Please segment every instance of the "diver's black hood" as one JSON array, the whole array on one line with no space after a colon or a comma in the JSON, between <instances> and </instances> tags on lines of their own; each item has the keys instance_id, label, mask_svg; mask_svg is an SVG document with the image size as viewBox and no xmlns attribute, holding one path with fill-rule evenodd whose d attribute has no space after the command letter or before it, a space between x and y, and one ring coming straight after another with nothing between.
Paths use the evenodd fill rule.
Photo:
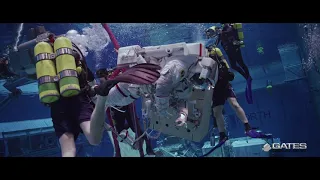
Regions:
<instances>
[{"instance_id":1,"label":"diver's black hood","mask_svg":"<svg viewBox=\"0 0 320 180\"><path fill-rule=\"evenodd\" d=\"M108 72L109 71L105 68L100 68L102 69L98 69L95 74L96 74L97 79L98 78L102 78L107 76Z\"/></svg>"},{"instance_id":2,"label":"diver's black hood","mask_svg":"<svg viewBox=\"0 0 320 180\"><path fill-rule=\"evenodd\" d=\"M37 36L45 33L48 32L45 28L44 26L38 26L34 28L30 28L28 31L27 37L28 41L32 40L36 38L37 38Z\"/></svg>"}]
</instances>

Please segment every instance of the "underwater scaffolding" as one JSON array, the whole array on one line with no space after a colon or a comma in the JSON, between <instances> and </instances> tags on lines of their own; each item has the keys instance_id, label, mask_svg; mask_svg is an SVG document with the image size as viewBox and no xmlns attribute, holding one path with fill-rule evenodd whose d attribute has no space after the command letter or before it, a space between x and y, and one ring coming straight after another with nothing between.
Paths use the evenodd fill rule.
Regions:
<instances>
[{"instance_id":1,"label":"underwater scaffolding","mask_svg":"<svg viewBox=\"0 0 320 180\"><path fill-rule=\"evenodd\" d=\"M273 62L267 64L250 67L249 66L249 70L253 78L252 86L252 90L254 90L266 88L266 82L268 81L272 82L272 85L279 85L285 83L285 72L282 64L280 60ZM245 92L245 87L246 81L239 73L235 72L234 72L236 78L232 81L232 85L236 93L241 93Z\"/></svg>"},{"instance_id":2,"label":"underwater scaffolding","mask_svg":"<svg viewBox=\"0 0 320 180\"><path fill-rule=\"evenodd\" d=\"M278 46L279 58L274 60L267 64L258 65L249 67L250 74L253 77L252 90L262 89L266 87L267 82L270 82L273 86L295 81L300 80L306 78L306 75L303 66L302 58L299 46L295 43L289 43L283 44ZM245 92L246 85L246 80L238 73L234 71L236 78L232 82L233 87L237 93L241 93Z\"/></svg>"},{"instance_id":3,"label":"underwater scaffolding","mask_svg":"<svg viewBox=\"0 0 320 180\"><path fill-rule=\"evenodd\" d=\"M34 157L55 156L60 153L57 142L51 118L45 119L40 119L11 122L0 123L0 157L16 156Z\"/></svg>"},{"instance_id":4,"label":"underwater scaffolding","mask_svg":"<svg viewBox=\"0 0 320 180\"><path fill-rule=\"evenodd\" d=\"M38 83L33 81L31 81L27 79L21 78L22 79L18 79L13 82L7 82L7 80L0 80L0 96L6 96L10 94L11 92L8 90L12 87L16 87L22 91L22 95L31 96L38 94ZM14 84L22 84L26 84L27 85L18 86L14 86ZM10 83L9 85L7 84ZM32 83L29 83L30 82ZM30 84L27 84L28 83Z\"/></svg>"},{"instance_id":5,"label":"underwater scaffolding","mask_svg":"<svg viewBox=\"0 0 320 180\"><path fill-rule=\"evenodd\" d=\"M278 138L266 139L255 138L245 137L242 137L238 138L234 138L230 139L222 146L218 148L213 152L208 155L207 157L271 157L276 155L273 152L266 148L267 147L274 143L280 143L280 139ZM205 142L202 148L202 153L205 154L209 152L214 146L213 145L213 144L217 146L219 137L217 135L215 138L215 142L211 142L209 141Z\"/></svg>"},{"instance_id":6,"label":"underwater scaffolding","mask_svg":"<svg viewBox=\"0 0 320 180\"><path fill-rule=\"evenodd\" d=\"M226 143L212 152L211 151L214 147L218 145L219 140L219 136L212 137L209 141L204 142L203 146L195 144L194 142L172 136L170 136L163 139L159 139L157 142L157 146L154 150L158 157L201 157L207 155L204 157L272 157L278 155L273 151L269 151L272 149L267 149L274 143L281 143L279 138L270 138L266 139L258 138L243 137L237 138L232 138L226 141Z\"/></svg>"}]
</instances>

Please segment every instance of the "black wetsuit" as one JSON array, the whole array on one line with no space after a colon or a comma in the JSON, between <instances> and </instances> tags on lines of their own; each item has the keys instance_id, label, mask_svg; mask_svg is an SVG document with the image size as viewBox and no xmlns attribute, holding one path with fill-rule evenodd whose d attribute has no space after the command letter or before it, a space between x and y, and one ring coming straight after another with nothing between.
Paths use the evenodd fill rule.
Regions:
<instances>
[{"instance_id":1,"label":"black wetsuit","mask_svg":"<svg viewBox=\"0 0 320 180\"><path fill-rule=\"evenodd\" d=\"M218 72L218 80L216 84L213 92L212 101L212 108L214 108L221 105L224 105L226 100L231 97L236 98L236 95L234 91L230 82L231 81L234 79L234 74L231 72L229 70L227 66L221 57L215 56L209 56L217 62L218 62L219 66L218 67L219 74ZM212 110L212 113L214 121L214 128L217 128L217 123L214 117L214 114ZM223 108L223 110L223 115L225 112Z\"/></svg>"},{"instance_id":2,"label":"black wetsuit","mask_svg":"<svg viewBox=\"0 0 320 180\"><path fill-rule=\"evenodd\" d=\"M240 73L246 80L250 77L251 78L248 67L244 63L240 47L240 45L233 45L235 44L233 43L238 41L238 37L237 30L233 28L234 27L230 24L225 24L220 35L218 37L216 44L217 46L221 41L221 44L227 55L228 56L231 67L233 69ZM236 65L238 64L239 66Z\"/></svg>"},{"instance_id":3,"label":"black wetsuit","mask_svg":"<svg viewBox=\"0 0 320 180\"><path fill-rule=\"evenodd\" d=\"M7 59L3 58L5 59L0 59L0 79L12 77L17 75L16 74L10 71L9 66L8 62L7 64L8 59Z\"/></svg>"},{"instance_id":4,"label":"black wetsuit","mask_svg":"<svg viewBox=\"0 0 320 180\"><path fill-rule=\"evenodd\" d=\"M225 64L224 62L220 61L219 64L219 71L218 80L216 84L214 89L212 98L213 104L213 108L217 106L224 105L226 100L231 97L236 98L236 96L234 92L231 84L230 81L232 81L234 77L234 74L231 72L229 70Z\"/></svg>"},{"instance_id":5,"label":"black wetsuit","mask_svg":"<svg viewBox=\"0 0 320 180\"><path fill-rule=\"evenodd\" d=\"M217 106L224 105L226 100L229 98L237 98L235 93L230 82L234 79L234 73L230 72L226 64L220 59L218 59L219 67L219 71L218 80L215 86L213 93L212 99L213 103L212 106L214 108ZM227 134L224 132L219 132L219 143L223 140L227 140L228 138ZM218 128L218 126L216 120L214 116L214 112L212 110L213 121L214 119L214 125L213 123L214 128ZM245 127L245 131L248 132L251 130L249 123L245 123L244 125ZM222 114L226 114L223 108L222 113ZM216 57L211 57L214 58Z\"/></svg>"}]
</instances>

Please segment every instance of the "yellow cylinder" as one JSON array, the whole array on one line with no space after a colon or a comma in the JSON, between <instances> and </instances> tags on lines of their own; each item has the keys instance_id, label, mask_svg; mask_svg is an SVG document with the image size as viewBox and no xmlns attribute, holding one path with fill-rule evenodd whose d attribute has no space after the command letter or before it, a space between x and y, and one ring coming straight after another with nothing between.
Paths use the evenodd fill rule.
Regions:
<instances>
[{"instance_id":1,"label":"yellow cylinder","mask_svg":"<svg viewBox=\"0 0 320 180\"><path fill-rule=\"evenodd\" d=\"M242 28L242 23L236 23L235 22L234 27L237 31L239 40L243 42L244 40L244 34ZM240 44L240 47L245 47L245 45L244 44Z\"/></svg>"},{"instance_id":2,"label":"yellow cylinder","mask_svg":"<svg viewBox=\"0 0 320 180\"><path fill-rule=\"evenodd\" d=\"M223 55L220 49L218 48L212 48L210 52L209 53L210 56L216 56L217 54L218 57L222 57Z\"/></svg>"},{"instance_id":3,"label":"yellow cylinder","mask_svg":"<svg viewBox=\"0 0 320 180\"><path fill-rule=\"evenodd\" d=\"M39 97L40 101L43 103L49 104L58 100L60 96L60 95L55 82L54 81L54 77L57 75L54 61L50 59L50 54L54 53L53 52L53 48L49 43L45 42L39 42L34 48L34 54L37 60L36 65L36 73L38 81Z\"/></svg>"},{"instance_id":4,"label":"yellow cylinder","mask_svg":"<svg viewBox=\"0 0 320 180\"><path fill-rule=\"evenodd\" d=\"M54 45L54 50L56 53L56 65L57 71L59 75L59 82L60 92L61 96L65 97L69 97L77 95L80 93L80 89L79 82L77 74L77 69L75 59L73 55L72 54L72 44L70 40L68 38L64 37L60 37L55 40Z\"/></svg>"},{"instance_id":5,"label":"yellow cylinder","mask_svg":"<svg viewBox=\"0 0 320 180\"><path fill-rule=\"evenodd\" d=\"M76 69L78 75L80 75L82 71L82 67L80 66L79 65Z\"/></svg>"},{"instance_id":6,"label":"yellow cylinder","mask_svg":"<svg viewBox=\"0 0 320 180\"><path fill-rule=\"evenodd\" d=\"M218 48L212 48L210 52L209 51L209 56L212 58L216 58L216 56L221 59L222 59L222 63L225 63L225 65L228 69L230 68L228 63L227 62L223 57L223 55L220 49Z\"/></svg>"},{"instance_id":7,"label":"yellow cylinder","mask_svg":"<svg viewBox=\"0 0 320 180\"><path fill-rule=\"evenodd\" d=\"M222 61L225 65L227 68L228 69L230 69L230 67L227 61L225 60L227 59L223 59Z\"/></svg>"}]
</instances>

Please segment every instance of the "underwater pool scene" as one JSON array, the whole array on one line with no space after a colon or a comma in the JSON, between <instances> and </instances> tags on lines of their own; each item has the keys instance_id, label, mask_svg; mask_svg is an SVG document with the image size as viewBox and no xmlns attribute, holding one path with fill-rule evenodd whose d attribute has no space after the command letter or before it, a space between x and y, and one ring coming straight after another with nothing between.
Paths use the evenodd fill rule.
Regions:
<instances>
[{"instance_id":1,"label":"underwater pool scene","mask_svg":"<svg viewBox=\"0 0 320 180\"><path fill-rule=\"evenodd\" d=\"M0 157L58 157L65 156L88 157L259 157L320 157L320 24L275 23L73 23L1 23L0 31ZM96 85L88 83L95 79Z\"/></svg>"}]
</instances>

